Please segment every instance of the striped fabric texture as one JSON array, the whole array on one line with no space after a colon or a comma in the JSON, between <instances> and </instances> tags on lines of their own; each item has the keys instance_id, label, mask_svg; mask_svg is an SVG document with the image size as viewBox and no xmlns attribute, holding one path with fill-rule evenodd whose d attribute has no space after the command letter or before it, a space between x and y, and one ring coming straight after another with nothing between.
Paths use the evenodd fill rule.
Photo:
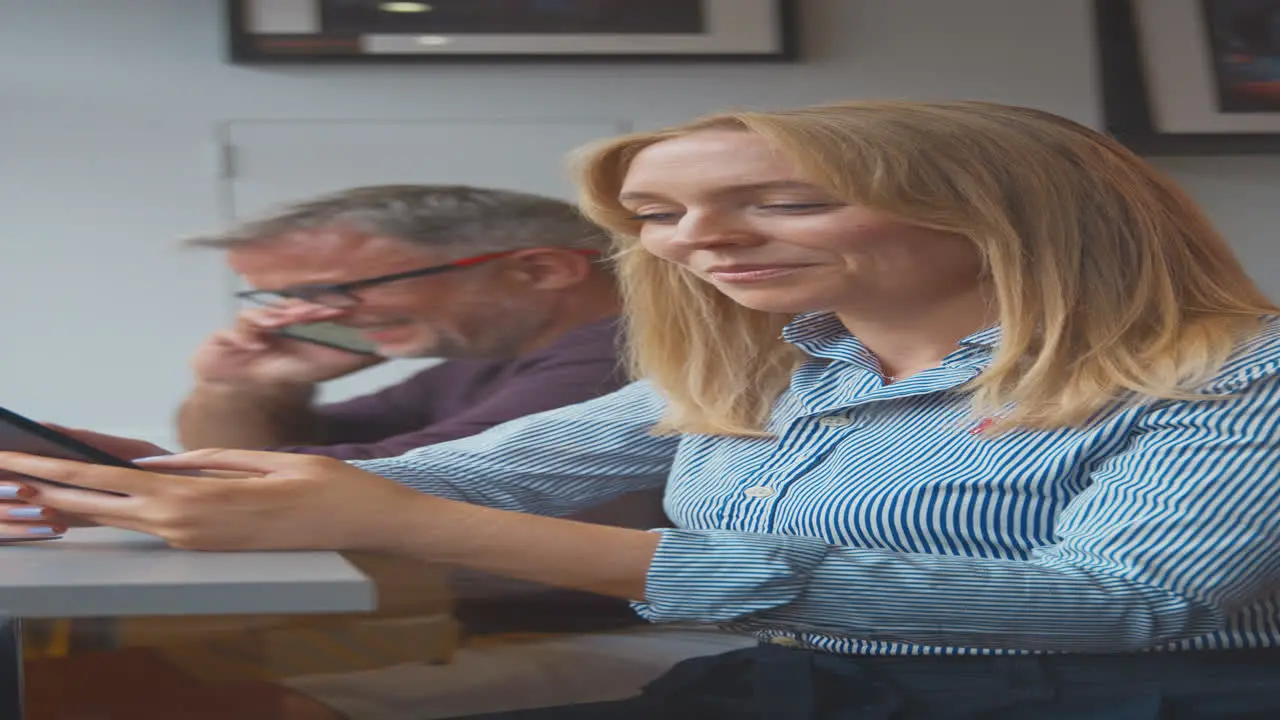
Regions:
<instances>
[{"instance_id":1,"label":"striped fabric texture","mask_svg":"<svg viewBox=\"0 0 1280 720\"><path fill-rule=\"evenodd\" d=\"M990 419L973 417L961 385L983 371L1000 339L997 327L967 337L935 368L886 386L873 355L830 314L800 316L783 335L811 356L776 405L770 424L775 439L651 435L664 403L652 386L640 381L604 398L519 419L476 436L354 465L429 493L502 509L561 516L637 489L666 486L666 509L677 528L664 530L637 613L654 622L717 623L774 641L848 654L987 654L1205 649L1274 646L1280 639L1280 321L1270 317L1259 336L1242 345L1195 401L1154 400L1118 410L1090 428L983 435Z\"/></svg>"}]
</instances>

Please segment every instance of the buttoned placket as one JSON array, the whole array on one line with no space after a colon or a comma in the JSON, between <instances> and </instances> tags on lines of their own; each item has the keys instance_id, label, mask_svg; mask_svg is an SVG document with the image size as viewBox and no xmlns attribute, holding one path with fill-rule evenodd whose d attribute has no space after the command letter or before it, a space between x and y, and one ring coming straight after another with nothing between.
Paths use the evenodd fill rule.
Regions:
<instances>
[{"instance_id":1,"label":"buttoned placket","mask_svg":"<svg viewBox=\"0 0 1280 720\"><path fill-rule=\"evenodd\" d=\"M803 390L792 388L797 400L809 412L791 420L778 440L785 444L797 432L813 433L812 423L819 425L817 433L809 435L803 455L782 463L743 484L727 504L726 511L746 526L759 531L774 527L776 506L790 484L803 477L807 470L818 463L858 428L859 408L865 405L947 390L963 384L977 375L990 356L990 348L985 342L966 343L945 357L941 366L892 384L883 384L873 357L860 344L854 352L848 353L826 341L811 338L801 344L809 351L832 362L821 374L829 380L831 374L849 374L851 383L856 377L855 394L851 397L846 395L838 406L804 395Z\"/></svg>"}]
</instances>

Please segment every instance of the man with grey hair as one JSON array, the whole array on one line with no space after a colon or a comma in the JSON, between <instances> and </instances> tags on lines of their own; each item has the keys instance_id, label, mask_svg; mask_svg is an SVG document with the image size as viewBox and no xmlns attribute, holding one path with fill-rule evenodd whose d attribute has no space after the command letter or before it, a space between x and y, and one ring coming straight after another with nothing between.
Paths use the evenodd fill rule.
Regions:
<instances>
[{"instance_id":1,"label":"man with grey hair","mask_svg":"<svg viewBox=\"0 0 1280 720\"><path fill-rule=\"evenodd\" d=\"M354 188L303 201L211 237L193 238L191 244L225 250L228 265L254 288L240 294L261 306L243 311L232 327L214 333L193 354L194 386L177 413L178 436L185 448L250 448L328 456L345 460L395 456L419 447L469 436L518 417L592 399L617 389L628 381L618 358L618 290L605 258L609 239L564 201L521 192L465 186L381 185ZM457 615L467 631L480 633L498 630L584 630L640 623L625 602L469 573L459 573ZM445 361L377 392L334 403L313 403L318 385L392 358L439 357ZM657 494L647 492L588 511L577 519L640 528L667 525ZM344 345L365 344L359 353L297 338L289 330L320 325L345 336ZM518 613L511 608L512 596L522 598Z\"/></svg>"},{"instance_id":2,"label":"man with grey hair","mask_svg":"<svg viewBox=\"0 0 1280 720\"><path fill-rule=\"evenodd\" d=\"M467 436L514 418L586 400L617 389L625 382L616 354L617 289L604 260L608 239L566 202L530 194L474 187L393 185L356 188L302 202L195 244L225 250L229 265L255 289L242 295L263 305L243 312L233 327L214 333L194 354L195 386L178 412L178 436L185 447L265 448L350 459L394 456L417 447ZM335 404L313 404L317 385L396 357L435 357L447 360L381 392ZM368 352L351 352L290 337L290 329L319 327L320 322Z\"/></svg>"}]
</instances>

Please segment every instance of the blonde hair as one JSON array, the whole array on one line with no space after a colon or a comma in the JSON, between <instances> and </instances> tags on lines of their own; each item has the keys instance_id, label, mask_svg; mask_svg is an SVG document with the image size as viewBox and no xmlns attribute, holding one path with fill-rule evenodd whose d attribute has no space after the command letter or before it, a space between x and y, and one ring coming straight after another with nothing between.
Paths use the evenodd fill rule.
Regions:
<instances>
[{"instance_id":1,"label":"blonde hair","mask_svg":"<svg viewBox=\"0 0 1280 720\"><path fill-rule=\"evenodd\" d=\"M968 385L975 413L1003 415L993 430L1078 427L1136 396L1182 399L1218 370L1236 345L1277 309L1256 286L1198 206L1172 182L1115 141L1074 122L1043 111L981 102L858 101L771 112L732 112L708 116L682 126L619 137L587 149L577 167L582 212L614 235L633 373L654 383L669 401L667 414L657 431L761 436L771 409L803 355L780 338L780 329L793 318L742 308L685 269L644 252L637 244L638 227L617 197L632 158L649 145L703 130L740 130L759 134L791 159L806 178L838 197L922 227L961 234L973 241L983 261L998 304L1001 341L990 365Z\"/></svg>"}]
</instances>

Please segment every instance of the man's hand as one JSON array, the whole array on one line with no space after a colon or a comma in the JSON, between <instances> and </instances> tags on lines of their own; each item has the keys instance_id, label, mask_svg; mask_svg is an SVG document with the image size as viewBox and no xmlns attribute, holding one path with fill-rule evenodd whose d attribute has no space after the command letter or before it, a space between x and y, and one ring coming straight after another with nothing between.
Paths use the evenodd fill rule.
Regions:
<instances>
[{"instance_id":1,"label":"man's hand","mask_svg":"<svg viewBox=\"0 0 1280 720\"><path fill-rule=\"evenodd\" d=\"M331 320L343 315L343 311L312 305L300 304L275 308L252 309L241 313L233 327L214 333L197 349L191 364L199 381L215 385L272 387L285 385L306 386L337 378L379 363L382 359L276 335L272 331L293 324Z\"/></svg>"}]
</instances>

